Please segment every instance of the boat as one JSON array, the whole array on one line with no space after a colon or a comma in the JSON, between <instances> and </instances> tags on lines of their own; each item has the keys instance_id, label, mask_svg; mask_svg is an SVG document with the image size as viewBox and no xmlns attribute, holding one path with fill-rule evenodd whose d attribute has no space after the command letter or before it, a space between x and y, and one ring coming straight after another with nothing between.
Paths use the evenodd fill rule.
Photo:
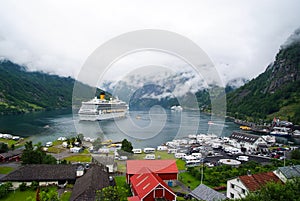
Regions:
<instances>
[{"instance_id":1,"label":"boat","mask_svg":"<svg viewBox=\"0 0 300 201\"><path fill-rule=\"evenodd\" d=\"M252 128L248 126L240 126L240 129L243 130L248 131L252 130Z\"/></svg>"},{"instance_id":2,"label":"boat","mask_svg":"<svg viewBox=\"0 0 300 201\"><path fill-rule=\"evenodd\" d=\"M290 129L291 128L283 127L273 127L273 129L270 133L270 135L282 137L289 137L292 135L289 133Z\"/></svg>"},{"instance_id":3,"label":"boat","mask_svg":"<svg viewBox=\"0 0 300 201\"><path fill-rule=\"evenodd\" d=\"M177 106L172 106L170 109L173 111L181 111L184 109L179 105Z\"/></svg>"},{"instance_id":4,"label":"boat","mask_svg":"<svg viewBox=\"0 0 300 201\"><path fill-rule=\"evenodd\" d=\"M106 100L105 98L105 94L101 92L100 97L100 99L96 97L91 100L84 102L82 102L82 104L78 113L79 114L79 118L80 120L89 121L94 121L109 120L117 118L126 117L127 112L129 108L127 104L123 101L119 100L118 98L114 99L110 98L110 100Z\"/></svg>"}]
</instances>

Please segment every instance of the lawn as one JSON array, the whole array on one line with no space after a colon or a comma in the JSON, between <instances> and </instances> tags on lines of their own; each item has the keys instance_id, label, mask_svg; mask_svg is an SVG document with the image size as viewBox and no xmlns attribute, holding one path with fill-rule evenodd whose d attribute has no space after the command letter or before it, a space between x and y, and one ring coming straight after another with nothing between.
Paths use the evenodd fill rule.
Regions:
<instances>
[{"instance_id":1,"label":"lawn","mask_svg":"<svg viewBox=\"0 0 300 201\"><path fill-rule=\"evenodd\" d=\"M60 197L60 201L69 201L71 196L71 193L73 192L67 191L69 192L64 192Z\"/></svg>"},{"instance_id":2,"label":"lawn","mask_svg":"<svg viewBox=\"0 0 300 201\"><path fill-rule=\"evenodd\" d=\"M115 179L116 185L119 186L123 187L127 187L127 185L128 185L126 181L126 177L124 176L116 176L114 177Z\"/></svg>"},{"instance_id":3,"label":"lawn","mask_svg":"<svg viewBox=\"0 0 300 201\"><path fill-rule=\"evenodd\" d=\"M9 139L5 139L1 138L0 141L1 142L8 144L8 146L10 149L12 144L13 145L14 143L15 147L16 148L23 146L25 144L26 140L22 139L18 140L18 141L10 139L9 141Z\"/></svg>"},{"instance_id":4,"label":"lawn","mask_svg":"<svg viewBox=\"0 0 300 201\"><path fill-rule=\"evenodd\" d=\"M122 161L123 162L119 161L117 163L117 170L121 172L126 172L126 163L125 163Z\"/></svg>"},{"instance_id":5,"label":"lawn","mask_svg":"<svg viewBox=\"0 0 300 201\"><path fill-rule=\"evenodd\" d=\"M26 198L30 197L34 198L36 194L36 191L29 190L23 191L22 192L18 190L14 191L11 191L8 195L8 197L1 199L0 200L3 201L22 201L26 200Z\"/></svg>"},{"instance_id":6,"label":"lawn","mask_svg":"<svg viewBox=\"0 0 300 201\"><path fill-rule=\"evenodd\" d=\"M62 159L72 162L91 162L91 156L89 155L75 155L71 156L64 158Z\"/></svg>"},{"instance_id":7,"label":"lawn","mask_svg":"<svg viewBox=\"0 0 300 201\"><path fill-rule=\"evenodd\" d=\"M53 146L62 145L63 141L56 140L54 141L53 142Z\"/></svg>"},{"instance_id":8,"label":"lawn","mask_svg":"<svg viewBox=\"0 0 300 201\"><path fill-rule=\"evenodd\" d=\"M186 169L185 165L185 161L181 160L182 159L178 159L177 158L176 163L178 170L185 170Z\"/></svg>"},{"instance_id":9,"label":"lawn","mask_svg":"<svg viewBox=\"0 0 300 201\"><path fill-rule=\"evenodd\" d=\"M128 197L132 196L129 185L128 185L126 181L126 177L124 176L115 176L117 177L113 177L115 178L116 186L118 187L118 191L120 195L123 195L123 196ZM124 195L124 193L124 192L121 191L126 191L128 192Z\"/></svg>"},{"instance_id":10,"label":"lawn","mask_svg":"<svg viewBox=\"0 0 300 201\"><path fill-rule=\"evenodd\" d=\"M187 186L191 186L190 187L192 190L196 188L200 183L201 182L187 172L182 172L184 173L180 173L179 176L179 180L184 184Z\"/></svg>"},{"instance_id":11,"label":"lawn","mask_svg":"<svg viewBox=\"0 0 300 201\"><path fill-rule=\"evenodd\" d=\"M53 147L49 147L47 151L47 152L52 153L56 153L57 154L62 152L66 150L62 148L55 147L51 146Z\"/></svg>"},{"instance_id":12,"label":"lawn","mask_svg":"<svg viewBox=\"0 0 300 201\"><path fill-rule=\"evenodd\" d=\"M0 174L7 174L14 170L14 168L6 166L1 166L0 169Z\"/></svg>"}]
</instances>

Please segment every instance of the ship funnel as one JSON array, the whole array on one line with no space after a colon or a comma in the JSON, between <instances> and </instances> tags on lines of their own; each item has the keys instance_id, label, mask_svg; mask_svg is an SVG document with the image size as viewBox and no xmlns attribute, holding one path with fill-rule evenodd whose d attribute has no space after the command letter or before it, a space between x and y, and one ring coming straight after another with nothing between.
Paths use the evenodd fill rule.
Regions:
<instances>
[{"instance_id":1,"label":"ship funnel","mask_svg":"<svg viewBox=\"0 0 300 201\"><path fill-rule=\"evenodd\" d=\"M105 94L106 93L102 92L100 94L100 100L105 100Z\"/></svg>"}]
</instances>

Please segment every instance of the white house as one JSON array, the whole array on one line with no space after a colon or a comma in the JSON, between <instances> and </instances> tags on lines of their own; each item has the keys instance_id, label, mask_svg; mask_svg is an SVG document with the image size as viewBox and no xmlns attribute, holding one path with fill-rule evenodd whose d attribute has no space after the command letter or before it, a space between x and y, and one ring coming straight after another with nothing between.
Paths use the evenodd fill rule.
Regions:
<instances>
[{"instance_id":1,"label":"white house","mask_svg":"<svg viewBox=\"0 0 300 201\"><path fill-rule=\"evenodd\" d=\"M234 132L229 136L231 145L239 149L244 148L245 148L248 153L255 152L263 152L268 150L267 143L263 138L259 136L246 133L238 132Z\"/></svg>"},{"instance_id":2,"label":"white house","mask_svg":"<svg viewBox=\"0 0 300 201\"><path fill-rule=\"evenodd\" d=\"M256 174L250 175L252 174L240 176L236 178L227 181L227 187L226 196L231 199L237 199L245 197L249 192L253 192L258 190L267 183L270 182L280 182L280 179L272 172L268 172L266 173L262 173Z\"/></svg>"}]
</instances>

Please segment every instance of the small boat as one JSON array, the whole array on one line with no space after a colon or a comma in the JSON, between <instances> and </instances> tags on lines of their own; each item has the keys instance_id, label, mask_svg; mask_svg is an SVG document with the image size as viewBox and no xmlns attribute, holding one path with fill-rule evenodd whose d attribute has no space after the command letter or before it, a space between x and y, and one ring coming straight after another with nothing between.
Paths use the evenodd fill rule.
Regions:
<instances>
[{"instance_id":1,"label":"small boat","mask_svg":"<svg viewBox=\"0 0 300 201\"><path fill-rule=\"evenodd\" d=\"M172 106L170 109L173 111L181 111L184 109L179 105L177 106Z\"/></svg>"},{"instance_id":2,"label":"small boat","mask_svg":"<svg viewBox=\"0 0 300 201\"><path fill-rule=\"evenodd\" d=\"M248 131L252 130L252 128L248 126L240 126L240 129Z\"/></svg>"}]
</instances>

